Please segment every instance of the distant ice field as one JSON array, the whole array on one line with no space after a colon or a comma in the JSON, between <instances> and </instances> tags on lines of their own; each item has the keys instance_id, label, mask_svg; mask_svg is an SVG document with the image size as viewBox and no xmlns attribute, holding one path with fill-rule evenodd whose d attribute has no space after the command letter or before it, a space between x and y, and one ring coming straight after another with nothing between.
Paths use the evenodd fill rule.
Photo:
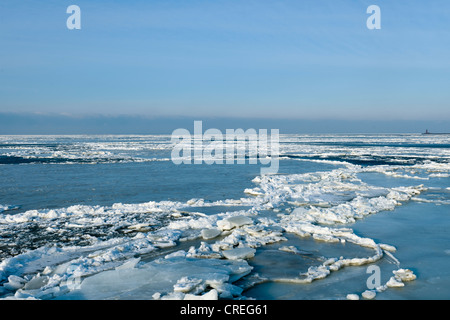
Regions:
<instances>
[{"instance_id":1,"label":"distant ice field","mask_svg":"<svg viewBox=\"0 0 450 320\"><path fill-rule=\"evenodd\" d=\"M47 136L0 136L0 297L6 299L359 299L448 299L450 295L450 209L450 136L406 135L379 135L280 135L279 172L273 175L260 175L261 164L174 164L171 160L172 143L169 135ZM380 284L375 288L368 288L368 266L380 267Z\"/></svg>"}]
</instances>

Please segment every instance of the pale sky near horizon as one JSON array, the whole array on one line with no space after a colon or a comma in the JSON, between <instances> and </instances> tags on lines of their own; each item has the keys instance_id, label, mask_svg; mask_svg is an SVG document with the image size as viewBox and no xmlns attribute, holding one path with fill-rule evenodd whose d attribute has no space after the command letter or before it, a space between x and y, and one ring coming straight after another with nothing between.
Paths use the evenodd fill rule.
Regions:
<instances>
[{"instance_id":1,"label":"pale sky near horizon","mask_svg":"<svg viewBox=\"0 0 450 320\"><path fill-rule=\"evenodd\" d=\"M388 0L353 1L333 0L149 0L110 1L104 0L62 0L34 1L1 0L0 8L0 113L18 112L23 113L82 115L91 114L165 116L214 116L286 118L302 118L450 120L450 1ZM381 30L370 30L366 28L367 6L375 4L381 8ZM66 9L73 3L81 8L81 30L68 30Z\"/></svg>"}]
</instances>

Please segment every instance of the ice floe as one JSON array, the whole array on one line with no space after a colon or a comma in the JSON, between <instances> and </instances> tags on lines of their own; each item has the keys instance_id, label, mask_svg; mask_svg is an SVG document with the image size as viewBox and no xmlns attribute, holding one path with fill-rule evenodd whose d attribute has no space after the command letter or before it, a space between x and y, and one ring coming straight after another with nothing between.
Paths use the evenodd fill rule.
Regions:
<instances>
[{"instance_id":1,"label":"ice floe","mask_svg":"<svg viewBox=\"0 0 450 320\"><path fill-rule=\"evenodd\" d=\"M347 294L346 298L349 300L360 300L360 298L358 294Z\"/></svg>"},{"instance_id":2,"label":"ice floe","mask_svg":"<svg viewBox=\"0 0 450 320\"><path fill-rule=\"evenodd\" d=\"M246 259L251 258L255 255L256 250L252 248L233 248L235 249L225 250L221 253L223 254L225 258L233 260Z\"/></svg>"},{"instance_id":3,"label":"ice floe","mask_svg":"<svg viewBox=\"0 0 450 320\"><path fill-rule=\"evenodd\" d=\"M395 288L404 287L406 282L412 281L416 279L418 277L410 270L401 268L393 271L394 276L390 277L386 284L378 288L377 289L378 292L382 292L388 288Z\"/></svg>"},{"instance_id":4,"label":"ice floe","mask_svg":"<svg viewBox=\"0 0 450 320\"><path fill-rule=\"evenodd\" d=\"M375 298L376 296L376 292L373 290L367 290L365 291L361 294L364 299L370 300Z\"/></svg>"},{"instance_id":5,"label":"ice floe","mask_svg":"<svg viewBox=\"0 0 450 320\"><path fill-rule=\"evenodd\" d=\"M246 216L234 216L219 221L217 222L217 226L222 230L231 230L231 229L245 225L251 224L253 223L252 219Z\"/></svg>"},{"instance_id":6,"label":"ice floe","mask_svg":"<svg viewBox=\"0 0 450 320\"><path fill-rule=\"evenodd\" d=\"M252 268L243 260L238 261L211 259L188 258L179 255L160 259L147 263L143 263L131 268L112 270L95 275L82 281L78 289L70 293L75 296L82 296L88 299L131 299L135 298L146 299L152 298L163 299L217 299L221 297L229 297L239 296L243 291L233 285L233 283L250 272Z\"/></svg>"},{"instance_id":7,"label":"ice floe","mask_svg":"<svg viewBox=\"0 0 450 320\"><path fill-rule=\"evenodd\" d=\"M7 211L16 210L20 208L19 206L11 205L4 205L0 204L0 213Z\"/></svg>"},{"instance_id":8,"label":"ice floe","mask_svg":"<svg viewBox=\"0 0 450 320\"><path fill-rule=\"evenodd\" d=\"M126 138L119 136L80 136L3 136L0 142L1 148L4 152L0 156L0 164L69 164L73 163L86 164L130 162L170 161L170 157L154 156L156 151L165 151L169 152L171 145L169 136L127 136Z\"/></svg>"},{"instance_id":9,"label":"ice floe","mask_svg":"<svg viewBox=\"0 0 450 320\"><path fill-rule=\"evenodd\" d=\"M221 233L221 231L217 229L202 229L201 234L203 238L203 239L208 240L208 239L212 239L220 235Z\"/></svg>"}]
</instances>

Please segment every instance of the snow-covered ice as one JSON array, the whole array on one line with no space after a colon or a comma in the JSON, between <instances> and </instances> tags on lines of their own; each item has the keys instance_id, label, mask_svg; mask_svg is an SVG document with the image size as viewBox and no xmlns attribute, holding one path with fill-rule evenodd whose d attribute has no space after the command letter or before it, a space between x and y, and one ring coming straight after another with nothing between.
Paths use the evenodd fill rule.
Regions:
<instances>
[{"instance_id":1,"label":"snow-covered ice","mask_svg":"<svg viewBox=\"0 0 450 320\"><path fill-rule=\"evenodd\" d=\"M427 183L448 179L450 172L450 152L444 148L402 147L424 143L419 137L383 136L376 143L392 144L396 147L376 145L355 148L344 143L358 138L345 136L324 137L304 136L284 136L280 151L286 160L331 165L331 169L300 173L280 173L276 175L260 175L253 178L253 185L242 188L242 198L214 200L196 199L173 201L152 201L141 203L117 203L110 205L78 205L49 209L16 210L21 206L0 205L0 238L5 248L24 247L13 254L6 254L0 264L0 294L7 298L66 299L120 299L135 298L170 299L194 299L245 298L244 288L238 281L252 275L252 261L263 248L278 243L277 253L296 255L306 259L313 254L288 242L288 235L303 239L311 239L321 246L353 245L367 250L368 255L326 256L292 276L263 278L265 282L309 283L323 279L344 268L377 263L386 256L399 268L381 288L341 296L351 299L371 299L388 288L405 286L405 282L414 280L416 276L411 270L400 268L402 261L392 254L398 249L393 245L379 242L368 235L355 233L351 226L357 221L381 212L392 211L410 201L448 205L448 200L423 196L431 190ZM2 137L5 143L20 140L15 147L8 147L7 157L52 163L55 159L75 163L106 163L152 161L156 160L144 153L149 150L171 151L171 145L167 140L137 136L123 142L116 137L108 137L102 142L83 137L69 149L50 146L48 137ZM381 186L364 179L368 175L379 175L396 182ZM27 145L32 139L40 145L33 149ZM436 138L435 144L447 143L441 138ZM450 188L440 186L439 190L447 193ZM36 247L28 248L25 244L33 243ZM376 163L365 166L365 161ZM158 157L162 161L169 161L164 157Z\"/></svg>"}]
</instances>

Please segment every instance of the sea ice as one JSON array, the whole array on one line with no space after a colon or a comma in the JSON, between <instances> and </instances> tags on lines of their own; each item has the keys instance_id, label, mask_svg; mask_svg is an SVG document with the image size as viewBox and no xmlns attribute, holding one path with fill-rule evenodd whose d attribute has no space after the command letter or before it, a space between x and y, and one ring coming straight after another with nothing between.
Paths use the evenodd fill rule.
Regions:
<instances>
[{"instance_id":1,"label":"sea ice","mask_svg":"<svg viewBox=\"0 0 450 320\"><path fill-rule=\"evenodd\" d=\"M393 271L393 272L396 278L400 279L402 281L412 281L416 279L416 276L411 270L407 269L400 269Z\"/></svg>"},{"instance_id":2,"label":"sea ice","mask_svg":"<svg viewBox=\"0 0 450 320\"><path fill-rule=\"evenodd\" d=\"M195 278L186 276L178 280L176 284L172 287L175 292L183 292L185 293L190 292L197 288L204 282L202 279ZM202 287L201 289L199 288L201 293L205 289L206 288ZM227 278L225 281L228 281L228 276Z\"/></svg>"},{"instance_id":3,"label":"sea ice","mask_svg":"<svg viewBox=\"0 0 450 320\"><path fill-rule=\"evenodd\" d=\"M234 282L250 272L252 268L244 260L236 261L212 259L205 259L187 258L180 256L174 256L166 259L159 259L132 269L112 270L103 272L85 279L81 284L80 289L72 292L69 296L82 296L87 299L104 299L149 298L155 295L160 297L185 299L188 294L187 299L194 298L193 295L209 299L217 297L211 293L206 296L200 296L208 288L221 288L222 284Z\"/></svg>"},{"instance_id":4,"label":"sea ice","mask_svg":"<svg viewBox=\"0 0 450 320\"><path fill-rule=\"evenodd\" d=\"M222 230L230 230L244 225L253 224L253 220L250 218L246 216L234 216L218 221L217 222L217 226Z\"/></svg>"},{"instance_id":5,"label":"sea ice","mask_svg":"<svg viewBox=\"0 0 450 320\"><path fill-rule=\"evenodd\" d=\"M290 252L295 254L304 255L309 255L312 253L305 251L301 250L294 246L282 246L278 248L278 250L286 252Z\"/></svg>"},{"instance_id":6,"label":"sea ice","mask_svg":"<svg viewBox=\"0 0 450 320\"><path fill-rule=\"evenodd\" d=\"M402 287L405 285L404 282L416 280L416 276L411 270L407 269L399 269L393 271L394 276L391 277L386 284L386 286L391 288L394 287Z\"/></svg>"},{"instance_id":7,"label":"sea ice","mask_svg":"<svg viewBox=\"0 0 450 320\"><path fill-rule=\"evenodd\" d=\"M9 205L1 205L0 203L0 213L11 210L15 210L19 208L19 206Z\"/></svg>"},{"instance_id":8,"label":"sea ice","mask_svg":"<svg viewBox=\"0 0 450 320\"><path fill-rule=\"evenodd\" d=\"M363 298L366 299L370 300L375 298L376 296L376 292L372 290L367 290L363 292L362 295Z\"/></svg>"},{"instance_id":9,"label":"sea ice","mask_svg":"<svg viewBox=\"0 0 450 320\"><path fill-rule=\"evenodd\" d=\"M249 273L252 269L245 260L209 259L189 257L185 251L179 251L164 258L145 263L141 262L139 258L131 258L120 264L116 263L96 263L95 257L105 257L105 253L112 253L108 249L104 252L99 252L92 256L91 261L84 258L75 259L51 270L45 269L45 274L38 274L29 280L11 274L1 288L13 292L16 299L32 298L45 299L55 298L62 299L145 299L156 297L163 299L187 299L198 298L217 299L220 295L229 298L237 297L242 293L242 289L231 284ZM116 268L112 268L115 264Z\"/></svg>"},{"instance_id":10,"label":"sea ice","mask_svg":"<svg viewBox=\"0 0 450 320\"><path fill-rule=\"evenodd\" d=\"M8 278L8 282L4 283L3 286L7 289L13 291L20 289L24 286L27 281L24 278L16 276L17 275L10 275Z\"/></svg>"},{"instance_id":11,"label":"sea ice","mask_svg":"<svg viewBox=\"0 0 450 320\"><path fill-rule=\"evenodd\" d=\"M184 300L218 300L219 295L217 290L215 289L213 289L208 292L202 295L186 294L183 299Z\"/></svg>"},{"instance_id":12,"label":"sea ice","mask_svg":"<svg viewBox=\"0 0 450 320\"><path fill-rule=\"evenodd\" d=\"M429 161L411 166L395 165L358 166L342 161L329 161L325 159L315 161L340 165L331 171L259 176L252 181L259 186L243 190L249 197L208 202L203 199L192 199L186 202L161 201L138 204L117 203L109 207L77 205L66 208L31 210L13 215L0 214L0 224L5 233L20 232L32 224L43 226L46 231L56 233L69 231L72 239L76 239L78 234L92 227L101 227L106 234L117 233L106 240L86 235L89 245L63 244L58 241L4 260L0 264L0 292L7 291L19 298L52 298L56 297L92 299L136 298L177 299L206 298L211 299L240 297L243 289L232 283L249 273L252 269L245 260L253 257L258 247L268 244L287 240L283 234L290 233L328 243L348 242L373 249L374 253L368 257L328 258L320 265L310 267L307 272L294 279L265 279L269 281L286 281L304 283L323 278L345 266L368 264L380 260L385 252L399 266L399 261L389 253L397 250L393 246L376 243L373 239L358 236L350 228L337 228L341 224L349 224L368 215L395 208L426 190L425 186L385 187L373 186L362 181L359 175L381 173L394 178L423 179L430 177L448 177L450 166ZM191 246L187 252L180 250L152 262L143 262L137 256L163 250L189 240L213 240L201 243L199 247ZM183 212L183 207L238 206L250 206L245 210L207 215L201 212ZM309 152L323 156L339 157L351 150L355 156L366 156L367 150L341 149L325 150L320 146L309 146ZM384 287L403 286L405 282L417 278L409 269L398 269ZM94 151L87 158L112 157L110 152ZM294 246L281 246L279 250L300 254L305 253ZM370 150L383 157L394 151L374 147ZM366 299L372 299L376 292L366 290L361 296ZM79 288L68 286L74 278L80 281ZM0 212L14 209L14 206L0 205ZM73 157L78 151L73 154L53 154L57 156ZM131 149L143 147L132 144L124 147ZM270 212L269 217L258 214L262 212ZM361 298L350 294L348 298ZM116 148L112 143L108 148Z\"/></svg>"},{"instance_id":13,"label":"sea ice","mask_svg":"<svg viewBox=\"0 0 450 320\"><path fill-rule=\"evenodd\" d=\"M135 268L140 261L141 259L139 256L138 258L132 259L131 259L127 261L121 265L115 268L115 270L119 270L130 269Z\"/></svg>"},{"instance_id":14,"label":"sea ice","mask_svg":"<svg viewBox=\"0 0 450 320\"><path fill-rule=\"evenodd\" d=\"M233 260L244 259L252 258L255 254L256 250L252 248L236 248L229 250L225 250L222 252L225 258Z\"/></svg>"},{"instance_id":15,"label":"sea ice","mask_svg":"<svg viewBox=\"0 0 450 320\"><path fill-rule=\"evenodd\" d=\"M203 239L208 240L208 239L212 239L220 235L221 233L221 231L217 229L202 229L201 234L203 238Z\"/></svg>"},{"instance_id":16,"label":"sea ice","mask_svg":"<svg viewBox=\"0 0 450 320\"><path fill-rule=\"evenodd\" d=\"M404 285L404 283L393 276L393 277L390 278L386 284L387 287L394 288L403 287Z\"/></svg>"}]
</instances>

